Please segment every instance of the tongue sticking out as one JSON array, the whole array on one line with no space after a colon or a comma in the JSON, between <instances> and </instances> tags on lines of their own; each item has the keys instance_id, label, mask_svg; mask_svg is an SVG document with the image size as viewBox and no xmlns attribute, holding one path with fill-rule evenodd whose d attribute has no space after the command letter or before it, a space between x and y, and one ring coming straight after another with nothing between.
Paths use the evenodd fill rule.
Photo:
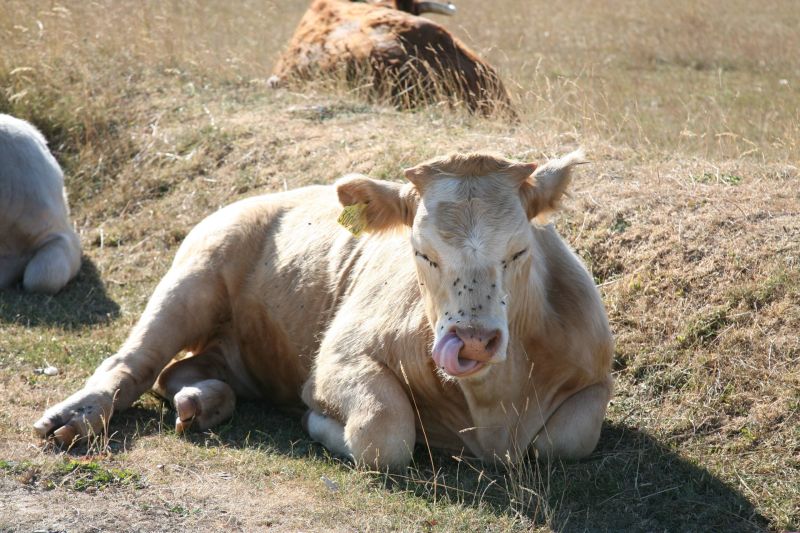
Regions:
<instances>
[{"instance_id":1,"label":"tongue sticking out","mask_svg":"<svg viewBox=\"0 0 800 533\"><path fill-rule=\"evenodd\" d=\"M459 353L464 344L453 331L440 338L434 347L432 355L434 362L448 374L455 377L463 376L471 373L478 369L483 364L478 361L459 357Z\"/></svg>"}]
</instances>

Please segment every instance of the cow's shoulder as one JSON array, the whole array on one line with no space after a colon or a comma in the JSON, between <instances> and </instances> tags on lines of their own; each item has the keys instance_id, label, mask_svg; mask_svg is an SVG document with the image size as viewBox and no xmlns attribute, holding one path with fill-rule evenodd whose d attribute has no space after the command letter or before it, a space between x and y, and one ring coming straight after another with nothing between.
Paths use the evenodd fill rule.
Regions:
<instances>
[{"instance_id":1,"label":"cow's shoulder","mask_svg":"<svg viewBox=\"0 0 800 533\"><path fill-rule=\"evenodd\" d=\"M411 249L406 236L400 235L366 235L355 243L352 249L353 257L340 274L347 277L347 287L327 335L332 342L348 346L347 350L359 353L375 354L380 359L386 353L410 347L402 343L411 342L424 346L428 341L420 332L425 317Z\"/></svg>"},{"instance_id":2,"label":"cow's shoulder","mask_svg":"<svg viewBox=\"0 0 800 533\"><path fill-rule=\"evenodd\" d=\"M609 364L613 343L606 313L600 294L592 276L578 256L558 234L552 224L533 227L537 242L540 246L545 267L542 278L544 285L547 312L551 314L546 320L551 326L547 332L553 339L560 338L563 349L573 353L568 354L582 361L582 366L604 368Z\"/></svg>"}]
</instances>

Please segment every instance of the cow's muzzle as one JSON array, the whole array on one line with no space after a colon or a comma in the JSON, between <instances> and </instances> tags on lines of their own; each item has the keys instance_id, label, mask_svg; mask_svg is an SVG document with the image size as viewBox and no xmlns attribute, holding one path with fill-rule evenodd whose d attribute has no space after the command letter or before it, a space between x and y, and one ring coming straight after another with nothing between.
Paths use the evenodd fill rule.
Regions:
<instances>
[{"instance_id":1,"label":"cow's muzzle","mask_svg":"<svg viewBox=\"0 0 800 533\"><path fill-rule=\"evenodd\" d=\"M487 363L492 361L502 343L502 332L498 329L488 330L473 326L461 327L454 326L436 342L432 354L435 364L448 374L454 377L466 377L476 373Z\"/></svg>"}]
</instances>

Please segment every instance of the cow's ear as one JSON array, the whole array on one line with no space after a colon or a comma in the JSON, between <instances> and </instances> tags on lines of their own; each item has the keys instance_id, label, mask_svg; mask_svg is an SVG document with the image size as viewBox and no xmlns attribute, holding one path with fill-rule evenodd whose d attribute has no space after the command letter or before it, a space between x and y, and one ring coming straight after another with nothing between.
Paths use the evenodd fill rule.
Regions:
<instances>
[{"instance_id":1,"label":"cow's ear","mask_svg":"<svg viewBox=\"0 0 800 533\"><path fill-rule=\"evenodd\" d=\"M538 218L543 221L548 213L557 210L561 198L564 194L570 182L572 167L586 162L583 150L577 150L559 159L552 160L537 168L530 178L523 180L520 186L520 195L529 219Z\"/></svg>"},{"instance_id":2,"label":"cow's ear","mask_svg":"<svg viewBox=\"0 0 800 533\"><path fill-rule=\"evenodd\" d=\"M335 185L340 203L346 208L350 206L357 206L361 211L358 216L364 216L365 230L370 231L383 231L395 228L402 225L410 226L413 222L418 200L417 192L409 185L403 185L391 182L372 179L360 174L354 174L345 176L337 181Z\"/></svg>"},{"instance_id":3,"label":"cow's ear","mask_svg":"<svg viewBox=\"0 0 800 533\"><path fill-rule=\"evenodd\" d=\"M537 163L518 163L520 164L515 164L502 171L510 177L512 181L520 185L529 180L534 172L537 168Z\"/></svg>"}]
</instances>

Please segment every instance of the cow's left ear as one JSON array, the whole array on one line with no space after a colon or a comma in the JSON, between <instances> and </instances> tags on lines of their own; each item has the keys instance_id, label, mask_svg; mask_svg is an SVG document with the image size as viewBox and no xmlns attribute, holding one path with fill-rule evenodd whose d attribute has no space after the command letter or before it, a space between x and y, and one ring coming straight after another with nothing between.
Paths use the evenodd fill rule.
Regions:
<instances>
[{"instance_id":1,"label":"cow's left ear","mask_svg":"<svg viewBox=\"0 0 800 533\"><path fill-rule=\"evenodd\" d=\"M344 207L353 206L363 206L363 214L367 231L384 231L403 225L409 226L413 223L418 197L412 186L372 179L360 174L352 174L340 178L335 185L339 201Z\"/></svg>"},{"instance_id":2,"label":"cow's left ear","mask_svg":"<svg viewBox=\"0 0 800 533\"><path fill-rule=\"evenodd\" d=\"M552 160L537 168L531 177L522 181L520 188L520 195L529 219L545 216L558 208L561 198L564 194L570 182L572 166L587 163L583 150L579 149L557 160Z\"/></svg>"}]
</instances>

